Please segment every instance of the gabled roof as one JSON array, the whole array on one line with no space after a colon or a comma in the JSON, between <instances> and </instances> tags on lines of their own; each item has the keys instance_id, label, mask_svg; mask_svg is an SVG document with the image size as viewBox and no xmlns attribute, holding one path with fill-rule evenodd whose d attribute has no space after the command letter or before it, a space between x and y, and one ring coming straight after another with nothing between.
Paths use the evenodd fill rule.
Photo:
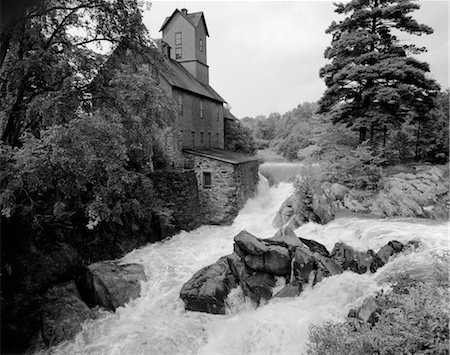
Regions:
<instances>
[{"instance_id":1,"label":"gabled roof","mask_svg":"<svg viewBox=\"0 0 450 355\"><path fill-rule=\"evenodd\" d=\"M208 85L200 82L179 63L177 61L167 58L163 62L160 70L163 77L173 86L214 100L223 103L227 102L216 92Z\"/></svg>"},{"instance_id":2,"label":"gabled roof","mask_svg":"<svg viewBox=\"0 0 450 355\"><path fill-rule=\"evenodd\" d=\"M221 161L235 165L251 161L258 161L258 157L245 154L235 152L221 149L215 149L211 148L209 149L183 149L183 152L190 154L201 156L212 159Z\"/></svg>"},{"instance_id":3,"label":"gabled roof","mask_svg":"<svg viewBox=\"0 0 450 355\"><path fill-rule=\"evenodd\" d=\"M206 34L209 38L209 35L206 23L203 12L189 13L185 15L181 10L175 9L171 16L167 17L166 18L163 23L159 31L160 33L178 12L183 18L185 18L192 26L197 27L202 18L204 23Z\"/></svg>"},{"instance_id":4,"label":"gabled roof","mask_svg":"<svg viewBox=\"0 0 450 355\"><path fill-rule=\"evenodd\" d=\"M227 119L235 121L239 121L237 117L236 119L236 115L235 117L228 108L225 108L224 111L224 118Z\"/></svg>"}]
</instances>

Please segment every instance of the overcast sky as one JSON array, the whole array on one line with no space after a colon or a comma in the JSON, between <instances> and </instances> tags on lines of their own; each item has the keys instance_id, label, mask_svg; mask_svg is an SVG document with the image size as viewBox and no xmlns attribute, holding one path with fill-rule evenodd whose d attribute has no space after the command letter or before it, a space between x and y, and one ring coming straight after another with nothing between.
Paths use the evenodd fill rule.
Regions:
<instances>
[{"instance_id":1,"label":"overcast sky","mask_svg":"<svg viewBox=\"0 0 450 355\"><path fill-rule=\"evenodd\" d=\"M325 48L330 44L331 36L324 33L332 21L343 18L334 12L334 7L331 1L248 1L244 2L234 1L153 1L150 10L145 13L144 20L152 38L158 38L162 36L159 30L166 16L170 16L175 9L187 8L188 12L204 11L210 37L208 39L208 63L210 71L210 85L231 105L233 113L239 118L246 116L267 115L273 112L283 113L306 101L314 102L320 98L325 89L323 81L318 74L319 70L326 62L323 56ZM428 36L406 36L405 41L428 47L428 53L421 55L420 59L429 63L431 67L431 76L437 80L443 88L448 88L448 56L449 6L447 1L428 1L420 0L421 9L412 14L417 20L432 27L435 32Z\"/></svg>"}]
</instances>

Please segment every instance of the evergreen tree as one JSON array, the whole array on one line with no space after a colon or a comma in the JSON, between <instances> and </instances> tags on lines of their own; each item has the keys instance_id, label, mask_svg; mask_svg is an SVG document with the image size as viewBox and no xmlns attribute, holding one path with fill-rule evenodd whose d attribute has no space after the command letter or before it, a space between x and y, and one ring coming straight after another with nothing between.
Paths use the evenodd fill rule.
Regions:
<instances>
[{"instance_id":1,"label":"evergreen tree","mask_svg":"<svg viewBox=\"0 0 450 355\"><path fill-rule=\"evenodd\" d=\"M340 23L333 22L326 32L332 35L332 42L325 52L325 58L332 61L320 69L320 77L324 78L327 89L319 103L321 112L330 112L334 122L343 122L360 131L360 141L367 140L366 133L369 127L372 144L374 131L381 128L386 132L387 127L399 127L405 120L412 120L418 123L419 127L427 112L433 108L435 96L439 89L438 83L426 76L430 65L411 56L427 50L413 45L402 45L394 33L401 31L412 35L431 34L433 29L412 19L411 13L421 7L413 0L353 0L345 4L337 3L335 13L347 15Z\"/></svg>"}]
</instances>

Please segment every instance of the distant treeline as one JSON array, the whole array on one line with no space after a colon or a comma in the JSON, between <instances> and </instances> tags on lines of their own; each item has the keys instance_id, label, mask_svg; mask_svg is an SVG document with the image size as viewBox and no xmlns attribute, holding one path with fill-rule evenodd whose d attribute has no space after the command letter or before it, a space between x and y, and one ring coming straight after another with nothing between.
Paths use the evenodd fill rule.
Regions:
<instances>
[{"instance_id":1,"label":"distant treeline","mask_svg":"<svg viewBox=\"0 0 450 355\"><path fill-rule=\"evenodd\" d=\"M292 161L316 157L326 146L331 148L333 144L337 147L342 145L355 148L361 143L359 130L351 130L344 124L333 124L331 117L327 114L318 114L319 105L315 103L305 102L293 109L283 114L275 112L267 116L245 117L241 119L241 123L251 130L252 135L259 149L269 149ZM365 143L386 161L406 161L411 160L444 163L448 161L449 149L448 127L449 123L449 90L439 92L435 100L435 108L429 112L419 127L416 122L407 120L398 127L389 126L377 127L371 127Z\"/></svg>"}]
</instances>

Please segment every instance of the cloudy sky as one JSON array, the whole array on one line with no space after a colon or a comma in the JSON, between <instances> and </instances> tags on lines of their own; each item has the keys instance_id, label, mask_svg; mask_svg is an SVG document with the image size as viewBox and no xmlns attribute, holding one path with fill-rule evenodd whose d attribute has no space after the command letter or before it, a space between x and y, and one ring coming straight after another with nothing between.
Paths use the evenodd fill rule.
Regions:
<instances>
[{"instance_id":1,"label":"cloudy sky","mask_svg":"<svg viewBox=\"0 0 450 355\"><path fill-rule=\"evenodd\" d=\"M188 12L204 11L209 32L208 45L208 64L210 68L210 85L231 105L233 113L239 118L246 116L267 115L273 112L283 113L306 101L318 101L326 87L318 74L319 70L326 62L323 55L325 49L330 43L332 36L325 34L325 30L333 20L339 21L342 17L334 12L334 7L331 1L241 1L153 1L150 10L145 13L144 21L153 38L159 38L162 34L158 32L166 16L170 16L175 8L187 8ZM448 88L448 57L449 1L428 1L420 0L421 9L412 14L417 20L434 28L434 34L427 36L405 36L403 41L427 47L429 52L420 56L421 60L427 61L431 67L431 74L444 88Z\"/></svg>"}]
</instances>

